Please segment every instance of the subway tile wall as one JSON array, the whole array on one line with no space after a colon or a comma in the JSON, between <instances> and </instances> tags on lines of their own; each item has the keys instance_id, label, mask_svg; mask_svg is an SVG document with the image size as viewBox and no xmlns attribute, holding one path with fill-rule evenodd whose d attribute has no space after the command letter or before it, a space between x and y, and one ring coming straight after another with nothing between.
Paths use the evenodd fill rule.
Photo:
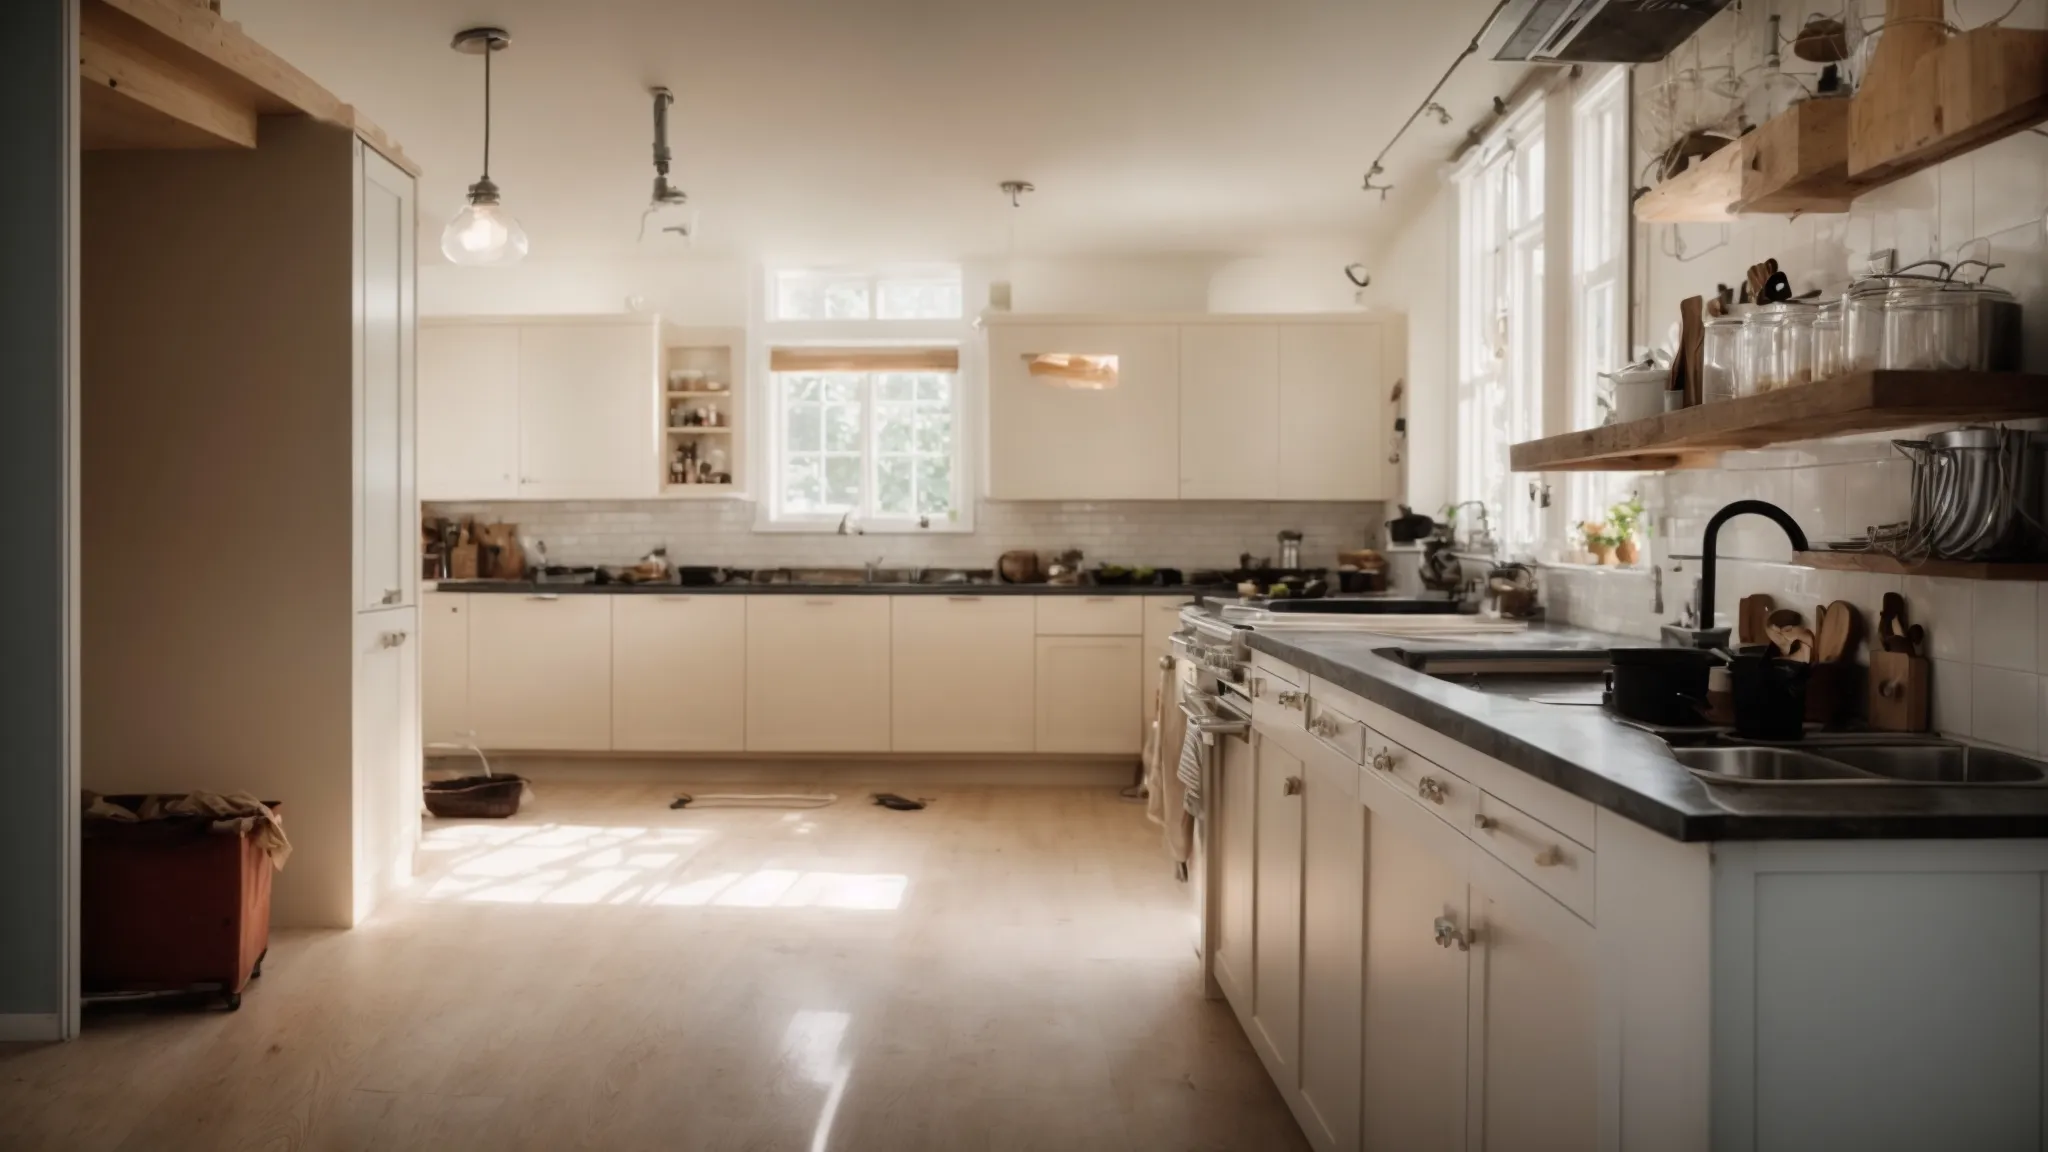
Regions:
<instances>
[{"instance_id":1,"label":"subway tile wall","mask_svg":"<svg viewBox=\"0 0 2048 1152\"><path fill-rule=\"evenodd\" d=\"M1729 225L1650 226L1637 230L1636 330L1660 341L1682 298L1740 282L1746 267L1774 256L1799 290L1818 286L1834 296L1877 250L1895 249L1900 266L1921 259L1981 259L2004 264L1990 280L2014 292L2024 307L2024 367L2048 371L2048 136L2024 131L1859 198L1847 214L1744 218ZM1860 606L1873 630L1883 593L1901 592L1912 620L1924 626L1934 669L1933 714L1938 731L2048 756L2048 584L1967 581L1820 571L1790 566L1790 547L1776 526L1756 516L1731 521L1720 535L1716 620L1730 624L1739 597L1760 591L1811 616L1816 605L1842 598ZM1653 532L1650 551L1664 571L1664 613L1652 612L1653 584L1647 571L1597 571L1557 567L1544 573L1552 617L1650 639L1691 594L1706 519L1735 499L1760 498L1786 508L1815 543L1907 517L1912 466L1890 441L1916 437L1928 429L1799 444L1725 455L1714 470L1681 470L1644 478L1642 489ZM1740 15L1731 8L1702 31L1701 58L1725 58ZM1972 27L2006 10L2009 0L1959 0L1950 17ZM2021 0L2008 24L2048 28L2048 0ZM1636 73L1639 132L1644 93L1658 79L1654 67ZM1638 139L1641 162L1657 141ZM1797 14L1781 4L1789 29Z\"/></svg>"},{"instance_id":2,"label":"subway tile wall","mask_svg":"<svg viewBox=\"0 0 2048 1152\"><path fill-rule=\"evenodd\" d=\"M972 533L880 534L863 536L755 531L756 505L746 500L652 501L455 503L426 505L427 517L465 516L517 523L523 538L546 540L550 561L571 564L626 564L665 544L675 563L743 567L855 565L880 557L893 564L988 568L1007 550L1033 550L1047 556L1073 547L1083 551L1089 562L1186 568L1234 568L1241 553L1275 558L1279 530L1301 530L1303 563L1333 567L1337 550L1367 547L1378 538L1384 509L1378 502L982 502Z\"/></svg>"}]
</instances>

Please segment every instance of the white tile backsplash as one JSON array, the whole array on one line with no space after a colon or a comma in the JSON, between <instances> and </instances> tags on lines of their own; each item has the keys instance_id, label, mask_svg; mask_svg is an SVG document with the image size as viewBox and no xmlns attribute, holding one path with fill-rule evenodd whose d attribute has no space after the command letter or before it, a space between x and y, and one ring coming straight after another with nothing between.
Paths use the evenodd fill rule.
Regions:
<instances>
[{"instance_id":1,"label":"white tile backsplash","mask_svg":"<svg viewBox=\"0 0 2048 1152\"><path fill-rule=\"evenodd\" d=\"M1972 591L1972 660L1976 665L2029 673L2038 672L2037 588L2029 583L1994 581L1975 582Z\"/></svg>"},{"instance_id":2,"label":"white tile backsplash","mask_svg":"<svg viewBox=\"0 0 2048 1152\"><path fill-rule=\"evenodd\" d=\"M2038 744L2038 723L2034 713L2040 691L2040 676L1980 665L1971 668L1969 734L1971 738L2019 751L2032 752Z\"/></svg>"},{"instance_id":3,"label":"white tile backsplash","mask_svg":"<svg viewBox=\"0 0 2048 1152\"><path fill-rule=\"evenodd\" d=\"M1932 674L1931 697L1932 726L1936 731L1965 738L1971 735L1973 715L1971 706L1972 682L1972 666L1966 663L1936 659L1931 662Z\"/></svg>"}]
</instances>

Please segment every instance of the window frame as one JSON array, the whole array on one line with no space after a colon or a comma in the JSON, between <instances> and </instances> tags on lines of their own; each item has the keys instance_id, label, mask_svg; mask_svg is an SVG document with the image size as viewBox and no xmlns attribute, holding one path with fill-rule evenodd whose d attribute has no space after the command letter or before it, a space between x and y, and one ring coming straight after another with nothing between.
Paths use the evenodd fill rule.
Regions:
<instances>
[{"instance_id":1,"label":"window frame","mask_svg":"<svg viewBox=\"0 0 2048 1152\"><path fill-rule=\"evenodd\" d=\"M966 285L960 267L948 265L893 265L873 268L846 268L791 266L770 268L764 279L764 320L772 324L842 325L961 323L966 319ZM781 288L786 277L807 277L825 281L859 282L865 286L867 314L863 316L835 317L785 317L780 314ZM888 317L881 315L883 285L896 282L935 282L949 280L959 286L959 309L952 316Z\"/></svg>"},{"instance_id":2,"label":"window frame","mask_svg":"<svg viewBox=\"0 0 2048 1152\"><path fill-rule=\"evenodd\" d=\"M926 370L912 374L941 376L948 381L947 407L953 424L949 469L949 513L920 526L920 514L884 515L876 511L881 457L877 407L890 402L877 397L877 382L886 371L768 373L769 385L770 452L759 530L801 532L836 531L843 517L866 533L885 534L972 531L972 485L965 469L962 407L966 391L962 369L949 372ZM789 402L782 381L790 376L857 377L862 381L857 394L861 496L859 506L847 511L800 512L785 510L783 487L788 450L785 438ZM821 458L835 454L821 449Z\"/></svg>"},{"instance_id":3,"label":"window frame","mask_svg":"<svg viewBox=\"0 0 2048 1152\"><path fill-rule=\"evenodd\" d=\"M1569 343L1571 361L1566 387L1569 416L1572 428L1591 428L1598 423L1598 373L1622 367L1630 357L1629 305L1633 226L1629 189L1631 118L1628 68L1617 66L1581 85L1571 98L1572 150L1572 252ZM1642 486L1641 472L1575 472L1567 479L1565 548L1572 548L1571 531L1579 522L1604 520L1608 508ZM1595 293L1605 290L1606 347L1592 349L1596 321Z\"/></svg>"},{"instance_id":4,"label":"window frame","mask_svg":"<svg viewBox=\"0 0 2048 1152\"><path fill-rule=\"evenodd\" d=\"M781 375L770 368L775 349L832 348L956 348L959 365L950 373L952 400L952 512L921 527L918 517L871 517L877 486L873 386L863 388L861 409L862 505L850 522L867 535L973 533L980 495L978 470L983 368L965 302L969 286L963 268L953 265L896 265L863 269L834 269L795 265L761 267L761 284L752 295L758 310L749 356L754 368L750 410L761 414L749 436L756 501L753 530L759 533L835 533L843 514L786 513L781 509L786 427ZM948 278L960 281L963 315L957 318L897 319L776 320L778 278L786 272L866 278L870 284L871 315L881 280Z\"/></svg>"}]
</instances>

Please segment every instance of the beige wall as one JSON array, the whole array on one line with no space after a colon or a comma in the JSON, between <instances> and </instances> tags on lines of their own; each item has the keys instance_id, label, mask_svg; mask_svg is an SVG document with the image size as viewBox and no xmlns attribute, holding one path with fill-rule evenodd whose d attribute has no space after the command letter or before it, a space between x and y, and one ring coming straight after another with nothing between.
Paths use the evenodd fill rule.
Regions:
<instances>
[{"instance_id":1,"label":"beige wall","mask_svg":"<svg viewBox=\"0 0 2048 1152\"><path fill-rule=\"evenodd\" d=\"M85 787L99 791L246 790L283 803L296 854L275 885L275 920L281 925L349 925L352 917L352 300L353 176L349 134L307 122L267 121L256 152L89 153L85 158L82 199L83 421L83 608L82 715Z\"/></svg>"}]
</instances>

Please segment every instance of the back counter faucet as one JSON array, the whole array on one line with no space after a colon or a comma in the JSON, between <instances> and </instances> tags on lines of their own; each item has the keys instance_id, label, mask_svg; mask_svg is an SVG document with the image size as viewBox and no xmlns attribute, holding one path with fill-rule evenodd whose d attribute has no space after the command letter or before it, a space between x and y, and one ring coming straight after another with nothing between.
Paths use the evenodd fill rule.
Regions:
<instances>
[{"instance_id":1,"label":"back counter faucet","mask_svg":"<svg viewBox=\"0 0 2048 1152\"><path fill-rule=\"evenodd\" d=\"M1735 501L1719 509L1708 521L1703 534L1702 547L1702 562L1698 611L1700 631L1707 631L1713 628L1715 605L1718 533L1725 522L1736 516L1744 514L1758 514L1770 519L1783 529L1794 550L1801 552L1808 550L1809 544L1804 532L1793 518L1780 507L1765 501L1751 499Z\"/></svg>"}]
</instances>

